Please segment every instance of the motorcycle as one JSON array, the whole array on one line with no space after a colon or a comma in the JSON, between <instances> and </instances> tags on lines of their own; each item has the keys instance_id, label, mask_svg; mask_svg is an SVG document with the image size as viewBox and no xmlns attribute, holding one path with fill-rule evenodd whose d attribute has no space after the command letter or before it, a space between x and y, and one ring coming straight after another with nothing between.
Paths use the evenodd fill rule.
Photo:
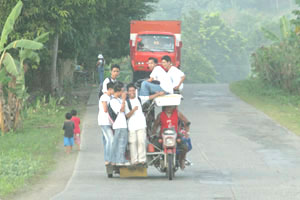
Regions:
<instances>
[{"instance_id":1,"label":"motorcycle","mask_svg":"<svg viewBox=\"0 0 300 200\"><path fill-rule=\"evenodd\" d=\"M183 142L173 127L164 129L159 137L156 135L152 136L152 129L147 129L148 138L149 144L148 143L147 161L147 165L156 167L160 172L165 173L169 180L171 180L175 177L175 173L179 168L180 165L179 160L179 156L182 150L182 149L177 148L180 143ZM182 96L177 94L167 95L163 97L159 97L154 100L145 114L148 127L152 127L154 122L151 112L153 105L160 106L170 106L179 105ZM146 116L151 115L148 117Z\"/></svg>"}]
</instances>

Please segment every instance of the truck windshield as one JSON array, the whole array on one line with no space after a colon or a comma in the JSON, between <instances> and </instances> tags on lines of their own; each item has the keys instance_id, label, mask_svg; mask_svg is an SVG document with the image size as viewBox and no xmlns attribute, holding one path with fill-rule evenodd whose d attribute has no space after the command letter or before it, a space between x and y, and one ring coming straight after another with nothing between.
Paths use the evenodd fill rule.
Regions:
<instances>
[{"instance_id":1,"label":"truck windshield","mask_svg":"<svg viewBox=\"0 0 300 200\"><path fill-rule=\"evenodd\" d=\"M137 50L139 51L146 52L150 51L155 52L174 52L174 37L170 35L162 35L148 34L144 34L146 35L141 35L137 36L141 39L138 43L137 46Z\"/></svg>"}]
</instances>

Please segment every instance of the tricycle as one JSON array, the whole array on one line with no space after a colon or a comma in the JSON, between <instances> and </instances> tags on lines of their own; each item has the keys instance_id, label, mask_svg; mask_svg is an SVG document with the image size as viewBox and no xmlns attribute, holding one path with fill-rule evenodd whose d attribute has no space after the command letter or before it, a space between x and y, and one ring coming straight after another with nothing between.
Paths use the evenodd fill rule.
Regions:
<instances>
[{"instance_id":1,"label":"tricycle","mask_svg":"<svg viewBox=\"0 0 300 200\"><path fill-rule=\"evenodd\" d=\"M180 156L183 150L182 148L178 148L178 146L182 146L183 141L182 138L177 136L179 135L173 127L163 129L161 133L157 133L153 134L153 130L152 130L155 119L155 108L158 107L166 108L164 107L177 106L181 104L182 95L178 94L171 94L155 98L154 100L150 101L143 105L143 111L145 115L146 119L147 127L147 151L146 155L147 159L146 163L143 165L117 166L107 166L107 171L108 177L112 177L113 173L120 174L120 177L147 177L147 169L149 166L153 166L160 172L165 173L169 180L172 180L175 176L175 172L179 169L180 165ZM179 124L177 132L184 133L184 128ZM186 160L186 164L188 165L192 164ZM127 151L127 158L130 155Z\"/></svg>"}]
</instances>

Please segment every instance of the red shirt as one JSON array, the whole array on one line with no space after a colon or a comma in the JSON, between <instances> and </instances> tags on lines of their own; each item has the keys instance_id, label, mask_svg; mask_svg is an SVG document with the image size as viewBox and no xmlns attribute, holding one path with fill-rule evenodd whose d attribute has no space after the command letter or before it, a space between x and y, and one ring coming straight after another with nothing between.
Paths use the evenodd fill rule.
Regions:
<instances>
[{"instance_id":1,"label":"red shirt","mask_svg":"<svg viewBox=\"0 0 300 200\"><path fill-rule=\"evenodd\" d=\"M160 133L162 133L164 129L169 128L175 128L175 131L178 132L178 113L176 109L174 109L172 114L169 118L165 112L161 112L160 117L161 126Z\"/></svg>"},{"instance_id":2,"label":"red shirt","mask_svg":"<svg viewBox=\"0 0 300 200\"><path fill-rule=\"evenodd\" d=\"M75 126L74 130L74 134L79 133L80 133L80 127L79 126L80 122L80 118L75 116L72 116L71 120L73 121Z\"/></svg>"}]
</instances>

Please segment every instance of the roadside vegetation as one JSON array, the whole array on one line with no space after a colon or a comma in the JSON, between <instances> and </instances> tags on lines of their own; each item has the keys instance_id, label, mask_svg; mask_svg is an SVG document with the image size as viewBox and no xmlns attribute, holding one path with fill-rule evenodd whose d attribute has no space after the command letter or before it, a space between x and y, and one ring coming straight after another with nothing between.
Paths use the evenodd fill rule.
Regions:
<instances>
[{"instance_id":1,"label":"roadside vegetation","mask_svg":"<svg viewBox=\"0 0 300 200\"><path fill-rule=\"evenodd\" d=\"M0 138L0 198L3 198L17 191L25 186L32 184L37 180L42 177L53 168L57 158L57 153L63 151L63 135L62 126L66 112L70 112L71 109L77 109L80 117L84 115L86 102L90 92L90 86L85 88L78 88L76 93L72 97L73 105L62 105L63 99L52 98L48 99L44 96L37 97L32 103L26 105L22 113L24 120L23 127L14 132L10 132L1 137Z\"/></svg>"},{"instance_id":2,"label":"roadside vegetation","mask_svg":"<svg viewBox=\"0 0 300 200\"><path fill-rule=\"evenodd\" d=\"M299 135L300 135L300 64L299 56L300 38L300 10L295 10L290 13L295 16L293 20L288 20L285 16L281 17L279 22L280 33L275 33L266 29L263 30L266 37L270 39L270 44L259 48L251 55L251 77L247 80L241 81L231 84L230 89L243 100L261 110L285 127ZM300 7L300 1L298 0L296 2Z\"/></svg>"},{"instance_id":3,"label":"roadside vegetation","mask_svg":"<svg viewBox=\"0 0 300 200\"><path fill-rule=\"evenodd\" d=\"M300 95L293 95L281 89L276 88L272 85L268 84L257 79L250 79L246 80L240 81L230 84L230 90L244 101L262 111L280 124L296 134L300 136Z\"/></svg>"}]
</instances>

